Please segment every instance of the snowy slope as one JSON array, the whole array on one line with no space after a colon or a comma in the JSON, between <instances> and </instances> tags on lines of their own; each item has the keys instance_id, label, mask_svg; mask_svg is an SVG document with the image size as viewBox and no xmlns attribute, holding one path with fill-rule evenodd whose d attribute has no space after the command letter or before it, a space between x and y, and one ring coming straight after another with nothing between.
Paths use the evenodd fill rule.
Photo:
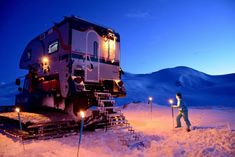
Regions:
<instances>
[{"instance_id":1,"label":"snowy slope","mask_svg":"<svg viewBox=\"0 0 235 157\"><path fill-rule=\"evenodd\" d=\"M148 97L151 96L154 98L154 102L164 105L168 105L167 100L172 97L173 99L176 92L182 92L188 105L188 106L201 107L199 106L216 107L235 107L235 74L222 75L218 76L212 76L195 70L187 67L178 67L174 68L165 69L149 74L134 74L126 73L123 76L123 80L127 90L127 97L123 99L118 100L118 104L122 104L130 102L137 102L139 101L146 102Z\"/></svg>"},{"instance_id":2,"label":"snowy slope","mask_svg":"<svg viewBox=\"0 0 235 157\"><path fill-rule=\"evenodd\" d=\"M102 130L94 132L86 132L85 131L80 149L80 157L149 157L202 157L206 156L215 157L235 157L235 131L231 131L235 129L234 110L199 109L189 109L189 117L194 129L189 133L185 131L185 127L178 129L172 129L171 109L169 107L154 105L151 119L149 104L139 103L137 104L130 104L124 109L124 113L136 131L140 133L145 144L145 148L139 150L133 149L123 146L119 140L118 134L113 131L106 132ZM54 157L77 157L77 144L79 135L57 139L29 141L24 143L25 150L22 144L18 141L10 138L4 135L0 134L0 156L3 157Z\"/></svg>"}]
</instances>

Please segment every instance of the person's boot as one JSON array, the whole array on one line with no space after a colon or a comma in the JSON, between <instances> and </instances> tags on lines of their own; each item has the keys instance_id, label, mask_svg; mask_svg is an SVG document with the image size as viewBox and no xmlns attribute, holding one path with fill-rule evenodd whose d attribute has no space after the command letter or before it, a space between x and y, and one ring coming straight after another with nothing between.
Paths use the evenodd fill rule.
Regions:
<instances>
[{"instance_id":1,"label":"person's boot","mask_svg":"<svg viewBox=\"0 0 235 157\"><path fill-rule=\"evenodd\" d=\"M187 128L186 131L189 132L192 130L189 128Z\"/></svg>"}]
</instances>

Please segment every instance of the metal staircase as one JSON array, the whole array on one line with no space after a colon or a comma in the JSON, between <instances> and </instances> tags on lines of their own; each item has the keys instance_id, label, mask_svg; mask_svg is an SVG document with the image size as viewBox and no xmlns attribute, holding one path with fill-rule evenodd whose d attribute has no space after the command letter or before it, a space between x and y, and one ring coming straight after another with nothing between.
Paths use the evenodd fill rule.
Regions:
<instances>
[{"instance_id":1,"label":"metal staircase","mask_svg":"<svg viewBox=\"0 0 235 157\"><path fill-rule=\"evenodd\" d=\"M141 141L141 136L137 133L136 133L134 129L130 124L124 115L120 107L115 106L115 101L110 93L107 92L107 93L96 92L95 95L96 98L98 103L98 108L97 106L98 111L106 117L106 125L105 130L111 130L117 134L119 139L123 146L124 145L125 145L129 147L143 147L144 145L143 141Z\"/></svg>"}]
</instances>

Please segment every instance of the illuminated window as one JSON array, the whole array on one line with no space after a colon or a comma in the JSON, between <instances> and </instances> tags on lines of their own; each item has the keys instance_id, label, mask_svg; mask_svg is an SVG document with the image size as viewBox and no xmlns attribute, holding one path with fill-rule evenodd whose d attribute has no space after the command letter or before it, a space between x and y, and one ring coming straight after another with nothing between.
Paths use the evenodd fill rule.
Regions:
<instances>
[{"instance_id":1,"label":"illuminated window","mask_svg":"<svg viewBox=\"0 0 235 157\"><path fill-rule=\"evenodd\" d=\"M51 43L48 48L48 53L51 54L49 53L53 53L57 51L58 51L58 47L59 45L58 41L55 41Z\"/></svg>"},{"instance_id":2,"label":"illuminated window","mask_svg":"<svg viewBox=\"0 0 235 157\"><path fill-rule=\"evenodd\" d=\"M98 57L98 42L96 41L94 41L93 46L93 54L97 59Z\"/></svg>"}]
</instances>

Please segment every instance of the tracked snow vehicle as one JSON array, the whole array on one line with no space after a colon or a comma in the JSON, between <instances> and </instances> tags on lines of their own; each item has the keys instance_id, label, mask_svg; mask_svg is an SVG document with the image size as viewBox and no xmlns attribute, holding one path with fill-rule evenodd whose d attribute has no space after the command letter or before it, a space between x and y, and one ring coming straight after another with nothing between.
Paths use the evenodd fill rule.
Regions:
<instances>
[{"instance_id":1,"label":"tracked snow vehicle","mask_svg":"<svg viewBox=\"0 0 235 157\"><path fill-rule=\"evenodd\" d=\"M15 105L21 107L14 112L10 112L0 113L0 133L4 133L10 136L19 137L23 140L32 139L45 139L62 137L77 134L80 126L81 121L80 116L77 115L80 110L86 111L86 116L84 124L84 129L91 130L102 128L106 130L115 128L119 133L118 137L123 144L130 147L143 144L138 135L125 117L120 108L116 106L114 98L126 96L126 92L121 77L122 71L120 67L120 36L115 31L86 21L76 17L65 17L63 21L55 25L45 32L33 39L26 47L20 60L20 68L29 71L24 79L23 89L21 86L21 79L16 79L16 83L20 92L16 97Z\"/></svg>"},{"instance_id":2,"label":"tracked snow vehicle","mask_svg":"<svg viewBox=\"0 0 235 157\"><path fill-rule=\"evenodd\" d=\"M113 30L86 21L82 19L73 16L71 17L65 17L64 20L58 23L29 42L22 55L20 61L20 68L29 71L25 78L23 88L20 88L21 93L16 96L16 105L20 106L25 111L34 111L46 106L47 107L63 110L76 116L80 109L85 110L92 106L96 106L100 105L107 106L112 106L113 102L109 97L122 97L126 95L125 89L122 81L121 81L120 54L120 35ZM19 79L15 82L19 85L20 83ZM102 96L103 96L103 100L101 101Z\"/></svg>"}]
</instances>

